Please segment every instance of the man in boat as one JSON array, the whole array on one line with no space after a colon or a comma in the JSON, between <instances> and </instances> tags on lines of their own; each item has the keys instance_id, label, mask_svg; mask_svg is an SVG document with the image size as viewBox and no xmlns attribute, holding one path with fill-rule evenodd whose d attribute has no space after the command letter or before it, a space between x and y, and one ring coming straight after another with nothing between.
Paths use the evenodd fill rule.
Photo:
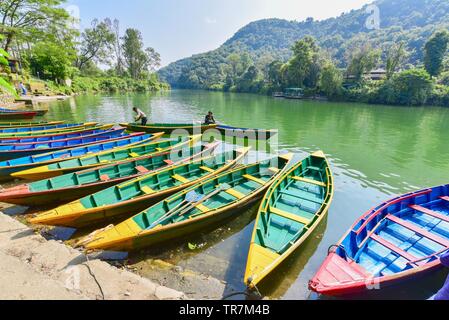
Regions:
<instances>
[{"instance_id":1,"label":"man in boat","mask_svg":"<svg viewBox=\"0 0 449 320\"><path fill-rule=\"evenodd\" d=\"M205 118L205 124L208 125L215 124L216 122L214 118L213 113L210 111L209 111Z\"/></svg>"},{"instance_id":2,"label":"man in boat","mask_svg":"<svg viewBox=\"0 0 449 320\"><path fill-rule=\"evenodd\" d=\"M140 119L141 121L141 125L144 126L147 124L148 120L147 116L146 115L143 111L136 107L134 107L133 110L137 115L135 119L136 124Z\"/></svg>"}]
</instances>

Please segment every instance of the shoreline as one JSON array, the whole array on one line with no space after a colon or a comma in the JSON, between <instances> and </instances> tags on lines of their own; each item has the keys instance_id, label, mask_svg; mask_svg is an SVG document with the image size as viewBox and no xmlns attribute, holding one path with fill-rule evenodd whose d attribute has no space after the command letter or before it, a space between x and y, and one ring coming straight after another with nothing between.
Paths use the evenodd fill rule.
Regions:
<instances>
[{"instance_id":1,"label":"shoreline","mask_svg":"<svg viewBox=\"0 0 449 320\"><path fill-rule=\"evenodd\" d=\"M47 240L31 228L0 211L0 269L2 273L0 280L0 299L11 300L103 300L183 300L188 299L186 294L153 282L125 269L120 269L100 260L90 260L82 253L66 245L61 241Z\"/></svg>"}]
</instances>

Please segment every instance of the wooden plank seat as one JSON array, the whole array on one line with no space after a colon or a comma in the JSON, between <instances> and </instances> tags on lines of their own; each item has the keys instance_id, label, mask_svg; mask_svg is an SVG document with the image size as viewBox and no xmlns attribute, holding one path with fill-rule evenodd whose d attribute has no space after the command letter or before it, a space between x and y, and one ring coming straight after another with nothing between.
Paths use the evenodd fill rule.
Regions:
<instances>
[{"instance_id":1,"label":"wooden plank seat","mask_svg":"<svg viewBox=\"0 0 449 320\"><path fill-rule=\"evenodd\" d=\"M110 179L109 175L105 174L104 174L100 176L100 180L104 182L109 181Z\"/></svg>"},{"instance_id":2,"label":"wooden plank seat","mask_svg":"<svg viewBox=\"0 0 449 320\"><path fill-rule=\"evenodd\" d=\"M392 243L388 241L373 233L370 236L371 239L377 242L391 251L404 258L410 262L415 261L418 259L418 258L410 254L404 250L398 247Z\"/></svg>"},{"instance_id":3,"label":"wooden plank seat","mask_svg":"<svg viewBox=\"0 0 449 320\"><path fill-rule=\"evenodd\" d=\"M176 174L171 177L176 180L177 180L182 183L189 183L190 181L190 180L178 174Z\"/></svg>"},{"instance_id":4,"label":"wooden plank seat","mask_svg":"<svg viewBox=\"0 0 449 320\"><path fill-rule=\"evenodd\" d=\"M429 209L418 205L411 205L410 208L417 211L446 222L449 222L449 216L444 215Z\"/></svg>"},{"instance_id":5,"label":"wooden plank seat","mask_svg":"<svg viewBox=\"0 0 449 320\"><path fill-rule=\"evenodd\" d=\"M172 165L175 163L171 160L167 159L162 162L164 162L168 165Z\"/></svg>"},{"instance_id":6,"label":"wooden plank seat","mask_svg":"<svg viewBox=\"0 0 449 320\"><path fill-rule=\"evenodd\" d=\"M447 196L443 196L445 197L441 197L442 200L447 201L449 202L449 197Z\"/></svg>"},{"instance_id":7,"label":"wooden plank seat","mask_svg":"<svg viewBox=\"0 0 449 320\"><path fill-rule=\"evenodd\" d=\"M142 166L137 166L135 169L140 173L145 174L143 173L148 173L149 171L148 169Z\"/></svg>"},{"instance_id":8,"label":"wooden plank seat","mask_svg":"<svg viewBox=\"0 0 449 320\"><path fill-rule=\"evenodd\" d=\"M307 226L310 222L310 220L283 210L274 207L270 207L269 210L271 213L285 218L291 220L295 221Z\"/></svg>"},{"instance_id":9,"label":"wooden plank seat","mask_svg":"<svg viewBox=\"0 0 449 320\"><path fill-rule=\"evenodd\" d=\"M325 187L328 186L324 183L320 181L315 180L302 177L294 176L293 179L297 181L304 182L304 183L316 185L321 187Z\"/></svg>"},{"instance_id":10,"label":"wooden plank seat","mask_svg":"<svg viewBox=\"0 0 449 320\"><path fill-rule=\"evenodd\" d=\"M284 190L280 191L281 194L289 196L303 200L314 203L320 205L322 204L322 201L317 199L313 199L307 198L303 196L297 194L297 193L287 190Z\"/></svg>"},{"instance_id":11,"label":"wooden plank seat","mask_svg":"<svg viewBox=\"0 0 449 320\"><path fill-rule=\"evenodd\" d=\"M261 179L260 179L248 174L242 176L248 180L255 182L261 185L263 185L267 184L267 182Z\"/></svg>"},{"instance_id":12,"label":"wooden plank seat","mask_svg":"<svg viewBox=\"0 0 449 320\"><path fill-rule=\"evenodd\" d=\"M155 190L154 190L147 186L143 186L141 189L141 191L148 195L155 193Z\"/></svg>"},{"instance_id":13,"label":"wooden plank seat","mask_svg":"<svg viewBox=\"0 0 449 320\"><path fill-rule=\"evenodd\" d=\"M139 157L140 155L134 152L130 152L132 153L129 153L129 156L133 158Z\"/></svg>"},{"instance_id":14,"label":"wooden plank seat","mask_svg":"<svg viewBox=\"0 0 449 320\"><path fill-rule=\"evenodd\" d=\"M392 215L388 215L386 218L391 221L400 225L412 231L441 245L445 247L449 247L449 240L441 237L430 232L420 227L414 225L402 219Z\"/></svg>"},{"instance_id":15,"label":"wooden plank seat","mask_svg":"<svg viewBox=\"0 0 449 320\"><path fill-rule=\"evenodd\" d=\"M212 173L216 171L210 168L205 166L201 166L200 169L207 172Z\"/></svg>"},{"instance_id":16,"label":"wooden plank seat","mask_svg":"<svg viewBox=\"0 0 449 320\"><path fill-rule=\"evenodd\" d=\"M236 190L231 188L231 189L226 190L225 192L230 195L234 197L239 200L244 198L245 196L246 198L246 195Z\"/></svg>"}]
</instances>

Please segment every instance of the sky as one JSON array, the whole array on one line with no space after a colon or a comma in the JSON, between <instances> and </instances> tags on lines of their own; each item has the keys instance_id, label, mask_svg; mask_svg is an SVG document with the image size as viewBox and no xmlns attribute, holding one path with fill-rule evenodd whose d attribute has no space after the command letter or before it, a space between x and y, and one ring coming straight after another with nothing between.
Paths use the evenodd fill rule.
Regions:
<instances>
[{"instance_id":1,"label":"sky","mask_svg":"<svg viewBox=\"0 0 449 320\"><path fill-rule=\"evenodd\" d=\"M240 28L253 21L266 18L278 18L301 21L309 17L319 20L337 16L352 9L358 9L373 0L208 0L68 0L66 6L70 12L78 12L81 20L81 29L89 26L93 19L116 18L120 20L122 32L127 28L137 28L142 32L145 44L154 48L161 54L163 66L185 57L215 49L236 33Z\"/></svg>"}]
</instances>

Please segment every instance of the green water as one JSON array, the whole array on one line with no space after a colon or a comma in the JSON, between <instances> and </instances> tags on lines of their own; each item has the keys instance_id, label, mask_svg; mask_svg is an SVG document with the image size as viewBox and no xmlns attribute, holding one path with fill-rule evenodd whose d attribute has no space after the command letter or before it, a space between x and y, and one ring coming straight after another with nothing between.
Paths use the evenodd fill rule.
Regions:
<instances>
[{"instance_id":1,"label":"green water","mask_svg":"<svg viewBox=\"0 0 449 320\"><path fill-rule=\"evenodd\" d=\"M304 246L261 286L261 292L274 298L295 299L317 299L307 289L307 282L314 274L326 255L329 246L336 243L357 218L369 209L394 195L426 187L449 183L449 109L428 107L414 108L274 99L264 96L196 91L175 91L165 94L148 95L96 96L81 96L67 101L51 103L48 119L65 119L72 121L131 122L133 117L132 107L136 106L146 112L152 122L189 122L193 120L202 120L207 111L213 111L218 121L235 126L279 129L279 148L303 154L321 149L329 156L335 177L336 193L327 221L323 223ZM144 252L132 257L137 260L157 257L190 269L211 275L227 282L230 289L243 289L242 281L256 207L219 229L187 240L203 247L191 252L183 242L164 249ZM424 299L433 294L442 284L444 275L435 274L414 282L381 293L380 298ZM380 294L374 291L373 296L378 298Z\"/></svg>"}]
</instances>

